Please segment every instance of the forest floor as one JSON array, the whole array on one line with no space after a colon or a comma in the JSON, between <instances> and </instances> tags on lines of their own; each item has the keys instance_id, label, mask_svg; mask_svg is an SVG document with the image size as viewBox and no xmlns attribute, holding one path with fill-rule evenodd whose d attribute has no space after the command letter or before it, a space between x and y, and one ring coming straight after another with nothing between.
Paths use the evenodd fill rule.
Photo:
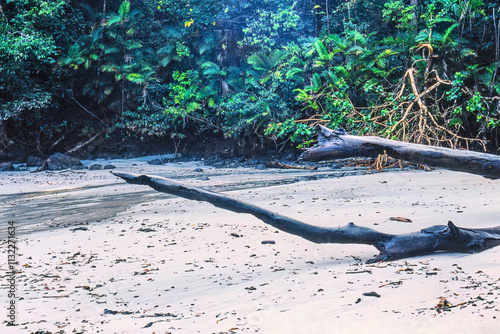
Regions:
<instances>
[{"instance_id":1,"label":"forest floor","mask_svg":"<svg viewBox=\"0 0 500 334\"><path fill-rule=\"evenodd\" d=\"M497 333L500 322L500 247L475 254L434 254L367 266L366 261L378 253L374 247L362 245L317 245L267 226L252 216L223 211L205 203L190 201L159 193L145 186L127 184L105 170L88 170L32 173L25 171L0 173L0 248L2 253L0 297L4 306L0 308L1 333L359 333L480 333ZM366 174L366 168L319 165L318 170L289 170L209 164L202 160L149 165L146 158L82 162L86 164L112 164L118 170L159 175L226 194L318 226L342 226L349 222L394 234L413 232L434 225L446 224L450 220L460 227L490 227L498 225L500 183L472 175L441 170L430 171L398 170ZM7 221L14 221L17 243L16 294L20 297L16 305L16 327L6 327L9 286L7 282ZM408 218L412 222L405 222L390 217Z\"/></svg>"}]
</instances>

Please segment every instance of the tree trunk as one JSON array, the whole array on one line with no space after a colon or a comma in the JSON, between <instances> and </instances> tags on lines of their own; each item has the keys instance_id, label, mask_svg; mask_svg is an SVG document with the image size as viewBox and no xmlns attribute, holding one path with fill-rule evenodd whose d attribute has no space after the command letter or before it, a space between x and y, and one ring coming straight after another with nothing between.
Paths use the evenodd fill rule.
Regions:
<instances>
[{"instance_id":1,"label":"tree trunk","mask_svg":"<svg viewBox=\"0 0 500 334\"><path fill-rule=\"evenodd\" d=\"M248 203L243 202L225 195L198 188L186 186L171 180L162 177L136 174L123 172L111 172L116 176L120 177L129 183L147 185L158 191L182 197L190 200L203 201L210 203L217 207L238 213L247 213L280 230L303 238L315 243L344 243L367 244L375 247L380 251L379 255L367 262L385 261L430 253L437 251L458 252L476 252L500 245L500 226L492 228L480 229L471 229L459 228L449 221L447 225L438 225L412 233L400 235L385 234L369 228L355 225L351 223L343 227L335 228L328 228L315 226L278 214Z\"/></svg>"},{"instance_id":2,"label":"tree trunk","mask_svg":"<svg viewBox=\"0 0 500 334\"><path fill-rule=\"evenodd\" d=\"M342 130L331 130L325 127L320 126L318 145L307 150L302 154L301 159L307 161L315 161L339 159L354 157L376 157L380 154L386 154L394 158L430 166L446 168L450 170L482 175L484 177L492 179L500 179L500 156L491 154L463 150L459 150L408 143L376 137L370 137L356 136L347 134Z\"/></svg>"}]
</instances>

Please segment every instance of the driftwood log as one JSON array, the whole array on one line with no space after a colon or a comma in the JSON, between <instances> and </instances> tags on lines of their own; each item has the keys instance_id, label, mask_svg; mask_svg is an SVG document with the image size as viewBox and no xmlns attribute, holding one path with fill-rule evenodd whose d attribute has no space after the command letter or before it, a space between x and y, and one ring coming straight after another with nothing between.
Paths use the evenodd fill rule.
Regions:
<instances>
[{"instance_id":1,"label":"driftwood log","mask_svg":"<svg viewBox=\"0 0 500 334\"><path fill-rule=\"evenodd\" d=\"M219 208L239 213L251 214L265 223L287 233L301 237L315 243L337 243L341 244L350 243L371 245L377 248L380 254L367 262L386 261L419 255L427 254L438 251L455 252L478 252L495 246L500 245L500 226L492 228L475 229L459 228L449 221L447 225L439 225L427 228L417 232L399 235L385 234L370 228L355 225L351 223L343 227L335 228L329 228L314 226L230 197L222 194L209 191L199 188L186 186L171 180L157 176L144 175L114 171L113 174L132 184L147 185L158 191L192 200L208 202Z\"/></svg>"},{"instance_id":2,"label":"driftwood log","mask_svg":"<svg viewBox=\"0 0 500 334\"><path fill-rule=\"evenodd\" d=\"M376 137L350 135L341 130L331 130L323 126L319 126L318 143L319 144L307 150L302 154L301 159L305 161L317 161L350 158L353 157L376 157L380 154L386 154L393 158L434 167L440 167L455 171L477 174L490 179L500 179L500 156L491 154L463 150L459 150L408 143Z\"/></svg>"}]
</instances>

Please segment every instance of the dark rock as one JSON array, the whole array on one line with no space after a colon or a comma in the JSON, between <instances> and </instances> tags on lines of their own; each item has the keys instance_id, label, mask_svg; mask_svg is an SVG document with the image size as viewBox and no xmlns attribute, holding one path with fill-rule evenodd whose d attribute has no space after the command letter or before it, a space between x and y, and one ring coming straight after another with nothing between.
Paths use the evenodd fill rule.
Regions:
<instances>
[{"instance_id":1,"label":"dark rock","mask_svg":"<svg viewBox=\"0 0 500 334\"><path fill-rule=\"evenodd\" d=\"M367 292L362 294L364 295L362 296L368 296L380 298L382 296L376 292Z\"/></svg>"},{"instance_id":2,"label":"dark rock","mask_svg":"<svg viewBox=\"0 0 500 334\"><path fill-rule=\"evenodd\" d=\"M1 162L0 165L0 171L14 171L14 167L12 162Z\"/></svg>"},{"instance_id":3,"label":"dark rock","mask_svg":"<svg viewBox=\"0 0 500 334\"><path fill-rule=\"evenodd\" d=\"M74 157L69 156L61 153L55 153L48 158L45 162L47 169L52 170L58 170L71 168L76 169L80 168L80 169L84 166L79 159Z\"/></svg>"},{"instance_id":4,"label":"dark rock","mask_svg":"<svg viewBox=\"0 0 500 334\"><path fill-rule=\"evenodd\" d=\"M275 244L275 241L273 240L265 240L261 241L261 244Z\"/></svg>"},{"instance_id":5,"label":"dark rock","mask_svg":"<svg viewBox=\"0 0 500 334\"><path fill-rule=\"evenodd\" d=\"M139 228L138 231L145 232L156 232L156 230L151 228Z\"/></svg>"},{"instance_id":6,"label":"dark rock","mask_svg":"<svg viewBox=\"0 0 500 334\"><path fill-rule=\"evenodd\" d=\"M225 162L223 161L219 161L214 163L213 162L212 167L217 168L221 168L225 166Z\"/></svg>"},{"instance_id":7,"label":"dark rock","mask_svg":"<svg viewBox=\"0 0 500 334\"><path fill-rule=\"evenodd\" d=\"M203 172L203 169L201 168L198 168L194 169L194 172Z\"/></svg>"},{"instance_id":8,"label":"dark rock","mask_svg":"<svg viewBox=\"0 0 500 334\"><path fill-rule=\"evenodd\" d=\"M186 161L186 159L182 157L180 153L176 154L166 154L161 158L162 163L170 163L176 161Z\"/></svg>"},{"instance_id":9,"label":"dark rock","mask_svg":"<svg viewBox=\"0 0 500 334\"><path fill-rule=\"evenodd\" d=\"M99 164L94 164L90 166L89 169L90 170L102 170L103 168L103 166Z\"/></svg>"},{"instance_id":10,"label":"dark rock","mask_svg":"<svg viewBox=\"0 0 500 334\"><path fill-rule=\"evenodd\" d=\"M227 164L224 166L227 168L236 168L240 167L240 164L237 162L231 162Z\"/></svg>"},{"instance_id":11,"label":"dark rock","mask_svg":"<svg viewBox=\"0 0 500 334\"><path fill-rule=\"evenodd\" d=\"M147 162L150 165L162 165L162 161L159 159L154 159Z\"/></svg>"},{"instance_id":12,"label":"dark rock","mask_svg":"<svg viewBox=\"0 0 500 334\"><path fill-rule=\"evenodd\" d=\"M26 166L29 167L40 167L43 163L43 159L39 157L35 156L29 155L26 162Z\"/></svg>"},{"instance_id":13,"label":"dark rock","mask_svg":"<svg viewBox=\"0 0 500 334\"><path fill-rule=\"evenodd\" d=\"M116 166L115 166L111 164L106 164L108 165L104 165L103 168L103 169L107 170L108 169L116 169Z\"/></svg>"},{"instance_id":14,"label":"dark rock","mask_svg":"<svg viewBox=\"0 0 500 334\"><path fill-rule=\"evenodd\" d=\"M88 166L82 165L78 165L71 168L74 170L78 170L89 169Z\"/></svg>"},{"instance_id":15,"label":"dark rock","mask_svg":"<svg viewBox=\"0 0 500 334\"><path fill-rule=\"evenodd\" d=\"M75 228L69 230L73 232L78 231L88 231L88 228L86 227L79 227Z\"/></svg>"}]
</instances>

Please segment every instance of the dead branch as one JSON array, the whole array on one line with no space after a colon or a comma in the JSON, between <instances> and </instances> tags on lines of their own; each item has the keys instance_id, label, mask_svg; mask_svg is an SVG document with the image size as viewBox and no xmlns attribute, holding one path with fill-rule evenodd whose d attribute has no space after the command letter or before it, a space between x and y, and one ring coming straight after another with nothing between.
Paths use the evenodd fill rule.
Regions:
<instances>
[{"instance_id":1,"label":"dead branch","mask_svg":"<svg viewBox=\"0 0 500 334\"><path fill-rule=\"evenodd\" d=\"M73 148L67 151L67 153L73 153L86 146L90 144L94 141L99 137L100 133L98 132L92 137L86 141L77 145Z\"/></svg>"},{"instance_id":2,"label":"dead branch","mask_svg":"<svg viewBox=\"0 0 500 334\"><path fill-rule=\"evenodd\" d=\"M350 223L346 226L335 228L322 227L311 225L236 199L225 195L194 187L187 186L159 176L145 175L114 171L113 174L132 184L147 185L158 191L185 198L190 200L207 202L217 207L234 212L250 214L264 222L282 231L298 236L315 243L333 243L344 244L348 243L372 245L380 251L379 255L367 262L371 263L427 254L438 251L459 252L476 252L500 245L500 226L492 228L480 229L471 229L459 228L449 221L447 225L438 225L413 233L398 235L382 233L372 229Z\"/></svg>"},{"instance_id":3,"label":"dead branch","mask_svg":"<svg viewBox=\"0 0 500 334\"><path fill-rule=\"evenodd\" d=\"M307 161L317 161L348 158L355 157L376 157L380 154L386 153L393 158L412 162L429 166L440 167L456 171L478 174L491 179L500 179L500 156L491 154L423 145L407 143L378 137L366 136L356 136L347 134L343 131L334 131L320 125L319 130L318 145L307 150L302 154L301 159Z\"/></svg>"},{"instance_id":4,"label":"dead branch","mask_svg":"<svg viewBox=\"0 0 500 334\"><path fill-rule=\"evenodd\" d=\"M267 162L265 162L264 165L269 168L289 169L311 170L317 170L317 167L315 166L305 166L291 165L277 162L271 161Z\"/></svg>"}]
</instances>

